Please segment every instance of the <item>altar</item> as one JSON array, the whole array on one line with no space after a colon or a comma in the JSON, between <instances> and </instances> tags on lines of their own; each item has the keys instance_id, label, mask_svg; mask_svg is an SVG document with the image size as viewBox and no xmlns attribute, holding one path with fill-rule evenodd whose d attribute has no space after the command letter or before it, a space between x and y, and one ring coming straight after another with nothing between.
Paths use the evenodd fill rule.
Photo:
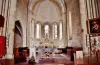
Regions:
<instances>
[{"instance_id":1,"label":"altar","mask_svg":"<svg viewBox=\"0 0 100 65\"><path fill-rule=\"evenodd\" d=\"M47 38L42 38L40 41L39 48L52 48L56 47L52 40L53 39Z\"/></svg>"},{"instance_id":2,"label":"altar","mask_svg":"<svg viewBox=\"0 0 100 65\"><path fill-rule=\"evenodd\" d=\"M63 59L65 58L66 60L65 55L62 55L62 51L58 49L56 45L53 41L52 39L48 38L42 38L39 43L39 44L36 48L36 62L38 63L40 61L49 59L50 60L56 60L57 59L58 61L58 58ZM67 59L68 59L68 58L67 57Z\"/></svg>"},{"instance_id":3,"label":"altar","mask_svg":"<svg viewBox=\"0 0 100 65\"><path fill-rule=\"evenodd\" d=\"M60 60L62 60L66 61L70 60L70 57L65 54L62 53L62 51L56 48L38 48L37 54L36 55L36 59L37 63L48 62L56 62Z\"/></svg>"}]
</instances>

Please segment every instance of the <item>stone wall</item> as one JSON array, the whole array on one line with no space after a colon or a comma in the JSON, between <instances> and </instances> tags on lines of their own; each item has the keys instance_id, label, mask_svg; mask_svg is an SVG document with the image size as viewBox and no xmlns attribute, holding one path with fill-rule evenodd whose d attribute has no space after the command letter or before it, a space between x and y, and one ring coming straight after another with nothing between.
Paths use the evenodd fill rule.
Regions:
<instances>
[{"instance_id":1,"label":"stone wall","mask_svg":"<svg viewBox=\"0 0 100 65\"><path fill-rule=\"evenodd\" d=\"M22 39L23 39L20 35L15 33L15 35L14 44L16 48L24 46L22 44Z\"/></svg>"},{"instance_id":2,"label":"stone wall","mask_svg":"<svg viewBox=\"0 0 100 65\"><path fill-rule=\"evenodd\" d=\"M27 42L26 41L26 31L27 27L26 29L27 25L28 19L27 21L28 17L27 19L28 14L27 16L28 12L27 14L28 4L28 0L17 0L17 5L16 16L16 20L20 20L19 21L22 27L23 35L23 44L22 42L23 47L26 47L27 43L26 45Z\"/></svg>"},{"instance_id":3,"label":"stone wall","mask_svg":"<svg viewBox=\"0 0 100 65\"><path fill-rule=\"evenodd\" d=\"M79 1L77 0L70 0L72 1L67 1L67 22L69 22L69 18L68 20L69 16L68 18L69 14L68 16L69 11L71 11L71 15L72 19L71 17L72 21L72 39L68 39L68 41L69 43L67 44L73 47L74 46L82 47L81 46L82 42L81 44L81 36L82 38L81 33L82 35L81 27L80 16L80 12ZM68 23L67 25L69 26ZM68 31L69 33L69 30ZM72 42L69 42L70 41Z\"/></svg>"}]
</instances>

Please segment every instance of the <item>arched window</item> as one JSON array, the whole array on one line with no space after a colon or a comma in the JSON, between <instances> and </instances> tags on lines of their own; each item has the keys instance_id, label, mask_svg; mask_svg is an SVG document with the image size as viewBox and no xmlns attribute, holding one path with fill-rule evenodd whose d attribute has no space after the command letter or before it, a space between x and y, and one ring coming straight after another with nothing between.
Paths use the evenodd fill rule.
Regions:
<instances>
[{"instance_id":1,"label":"arched window","mask_svg":"<svg viewBox=\"0 0 100 65\"><path fill-rule=\"evenodd\" d=\"M40 23L37 23L36 26L36 38L39 39L40 39L41 35L41 27Z\"/></svg>"},{"instance_id":2,"label":"arched window","mask_svg":"<svg viewBox=\"0 0 100 65\"><path fill-rule=\"evenodd\" d=\"M63 34L62 36L63 32L62 34L63 30L63 25L62 21L60 21L59 26L59 38L61 41Z\"/></svg>"},{"instance_id":3,"label":"arched window","mask_svg":"<svg viewBox=\"0 0 100 65\"><path fill-rule=\"evenodd\" d=\"M49 25L45 25L44 28L45 33L44 31L45 35L46 36L44 37L49 38L49 29L50 31Z\"/></svg>"},{"instance_id":4,"label":"arched window","mask_svg":"<svg viewBox=\"0 0 100 65\"><path fill-rule=\"evenodd\" d=\"M57 28L57 23L54 23L53 26L53 39L57 39L58 37L58 31L57 33L58 26Z\"/></svg>"}]
</instances>

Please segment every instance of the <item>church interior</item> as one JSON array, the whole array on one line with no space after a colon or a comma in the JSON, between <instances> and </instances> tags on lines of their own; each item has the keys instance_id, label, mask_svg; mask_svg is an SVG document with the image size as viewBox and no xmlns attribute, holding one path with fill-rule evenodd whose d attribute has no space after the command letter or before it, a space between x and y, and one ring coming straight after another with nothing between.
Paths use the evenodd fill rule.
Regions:
<instances>
[{"instance_id":1,"label":"church interior","mask_svg":"<svg viewBox=\"0 0 100 65\"><path fill-rule=\"evenodd\" d=\"M100 0L0 0L0 65L100 65Z\"/></svg>"}]
</instances>

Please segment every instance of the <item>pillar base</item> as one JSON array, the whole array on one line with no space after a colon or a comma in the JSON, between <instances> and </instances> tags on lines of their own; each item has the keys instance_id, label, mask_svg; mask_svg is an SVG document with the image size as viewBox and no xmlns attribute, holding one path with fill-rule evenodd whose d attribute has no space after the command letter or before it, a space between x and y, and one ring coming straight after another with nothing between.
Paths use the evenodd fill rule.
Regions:
<instances>
[{"instance_id":1,"label":"pillar base","mask_svg":"<svg viewBox=\"0 0 100 65\"><path fill-rule=\"evenodd\" d=\"M14 55L12 54L6 54L5 57L5 59L14 59Z\"/></svg>"}]
</instances>

